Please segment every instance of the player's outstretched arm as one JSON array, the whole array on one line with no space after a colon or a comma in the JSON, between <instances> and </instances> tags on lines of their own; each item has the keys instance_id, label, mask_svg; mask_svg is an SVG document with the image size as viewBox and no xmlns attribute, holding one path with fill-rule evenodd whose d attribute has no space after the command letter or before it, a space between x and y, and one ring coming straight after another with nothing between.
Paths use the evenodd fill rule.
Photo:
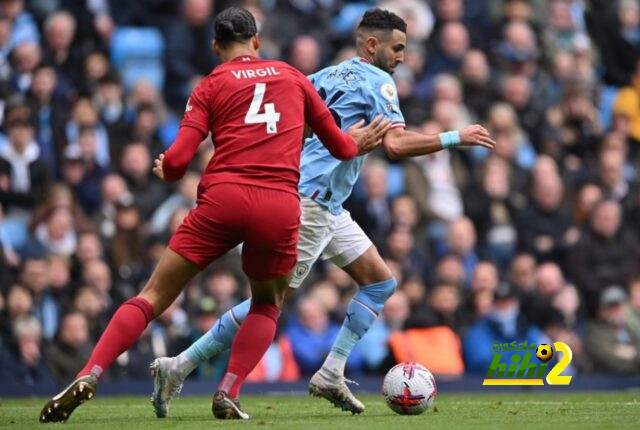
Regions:
<instances>
[{"instance_id":1,"label":"player's outstretched arm","mask_svg":"<svg viewBox=\"0 0 640 430\"><path fill-rule=\"evenodd\" d=\"M382 116L380 116L366 127L362 127L365 121L361 121L350 128L348 133L343 133L337 125L331 115L327 115L319 121L309 124L317 135L322 143L329 151L331 155L340 160L350 160L357 156L368 152L378 145L382 143L382 137L388 130L390 126L390 121L382 121Z\"/></svg>"},{"instance_id":2,"label":"player's outstretched arm","mask_svg":"<svg viewBox=\"0 0 640 430\"><path fill-rule=\"evenodd\" d=\"M158 158L154 161L153 173L161 179L167 182L173 182L181 179L184 175L200 144L205 137L201 131L189 126L182 126L175 141L165 154L160 154Z\"/></svg>"},{"instance_id":3,"label":"player's outstretched arm","mask_svg":"<svg viewBox=\"0 0 640 430\"><path fill-rule=\"evenodd\" d=\"M390 120L384 120L384 115L378 115L368 126L362 127L365 121L361 120L357 123L351 126L346 132L355 140L358 147L358 155L366 154L382 143L382 140L385 135L390 129L392 124Z\"/></svg>"},{"instance_id":4,"label":"player's outstretched arm","mask_svg":"<svg viewBox=\"0 0 640 430\"><path fill-rule=\"evenodd\" d=\"M389 157L393 159L418 156L432 153L444 149L452 148L458 146L481 146L492 150L495 146L495 141L492 140L487 130L483 127L479 125L470 125L458 131L448 132L431 135L427 135L398 128L392 129L384 136L383 143L386 152Z\"/></svg>"}]
</instances>

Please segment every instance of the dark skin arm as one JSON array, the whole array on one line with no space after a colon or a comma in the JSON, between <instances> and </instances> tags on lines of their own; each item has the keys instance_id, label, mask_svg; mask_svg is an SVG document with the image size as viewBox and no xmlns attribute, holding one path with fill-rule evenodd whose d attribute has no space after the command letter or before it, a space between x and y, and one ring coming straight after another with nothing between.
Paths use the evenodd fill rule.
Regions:
<instances>
[{"instance_id":1,"label":"dark skin arm","mask_svg":"<svg viewBox=\"0 0 640 430\"><path fill-rule=\"evenodd\" d=\"M428 135L406 130L402 128L394 128L389 130L383 139L383 145L388 156L393 159L418 156L433 153L443 149L438 134ZM481 126L477 125L471 125L460 130L460 138L461 142L460 146L482 146L489 149L494 149L495 143L489 135L488 131Z\"/></svg>"}]
</instances>

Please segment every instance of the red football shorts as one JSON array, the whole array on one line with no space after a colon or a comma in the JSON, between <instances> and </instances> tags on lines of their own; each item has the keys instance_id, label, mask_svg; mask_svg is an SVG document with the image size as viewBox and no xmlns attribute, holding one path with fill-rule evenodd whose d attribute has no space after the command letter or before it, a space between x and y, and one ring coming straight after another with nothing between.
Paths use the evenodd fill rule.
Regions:
<instances>
[{"instance_id":1,"label":"red football shorts","mask_svg":"<svg viewBox=\"0 0 640 430\"><path fill-rule=\"evenodd\" d=\"M243 270L249 278L258 281L266 281L288 274L297 262L297 246L300 217L299 197L288 192L242 184L223 183L210 185L198 195L197 207L191 210L169 242L169 248L204 269L207 265L239 244L243 242L242 255Z\"/></svg>"}]
</instances>

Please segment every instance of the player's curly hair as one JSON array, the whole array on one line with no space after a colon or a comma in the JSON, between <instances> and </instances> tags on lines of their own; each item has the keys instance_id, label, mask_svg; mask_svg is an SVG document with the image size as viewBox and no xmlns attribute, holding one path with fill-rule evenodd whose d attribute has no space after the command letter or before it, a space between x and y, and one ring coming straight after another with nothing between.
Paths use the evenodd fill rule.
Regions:
<instances>
[{"instance_id":1,"label":"player's curly hair","mask_svg":"<svg viewBox=\"0 0 640 430\"><path fill-rule=\"evenodd\" d=\"M365 28L368 29L391 30L396 29L406 34L407 25L405 21L397 15L389 11L375 8L366 11L357 29Z\"/></svg>"},{"instance_id":2,"label":"player's curly hair","mask_svg":"<svg viewBox=\"0 0 640 430\"><path fill-rule=\"evenodd\" d=\"M215 37L217 42L222 46L226 46L231 43L236 42L245 42L257 33L257 29L254 17L248 10L240 7L229 7L217 15L215 21Z\"/></svg>"}]
</instances>

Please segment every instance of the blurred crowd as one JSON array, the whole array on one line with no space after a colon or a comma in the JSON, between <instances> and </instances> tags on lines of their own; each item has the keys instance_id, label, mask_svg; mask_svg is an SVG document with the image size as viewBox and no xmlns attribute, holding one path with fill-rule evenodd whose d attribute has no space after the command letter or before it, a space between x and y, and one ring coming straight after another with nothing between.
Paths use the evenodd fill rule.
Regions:
<instances>
[{"instance_id":1,"label":"blurred crowd","mask_svg":"<svg viewBox=\"0 0 640 430\"><path fill-rule=\"evenodd\" d=\"M495 151L455 149L407 160L389 160L381 149L369 156L347 208L372 239L398 279L398 290L387 302L381 316L350 357L346 374L383 371L396 361L416 359L438 374L487 373L494 342L567 343L573 351L572 373L640 373L640 2L636 0L247 0L137 0L0 0L0 377L4 384L45 385L68 381L80 369L116 307L141 289L170 237L195 201L199 177L214 151L211 140L203 142L188 174L177 184L165 184L151 174L152 159L172 144L189 92L219 61L211 51L214 15L229 5L245 5L257 18L263 56L288 61L306 75L355 55L352 32L365 9L376 6L395 11L409 23L405 61L394 74L408 128L434 134L478 122L485 125L497 142ZM291 381L318 368L332 344L356 286L340 268L319 261L282 316L277 339L249 379L256 381ZM146 378L153 357L176 354L210 328L220 314L248 296L247 280L242 273L237 249L193 280L178 301L151 324L138 344L118 359L107 378ZM224 355L199 368L197 378L219 376L227 362Z\"/></svg>"}]
</instances>

